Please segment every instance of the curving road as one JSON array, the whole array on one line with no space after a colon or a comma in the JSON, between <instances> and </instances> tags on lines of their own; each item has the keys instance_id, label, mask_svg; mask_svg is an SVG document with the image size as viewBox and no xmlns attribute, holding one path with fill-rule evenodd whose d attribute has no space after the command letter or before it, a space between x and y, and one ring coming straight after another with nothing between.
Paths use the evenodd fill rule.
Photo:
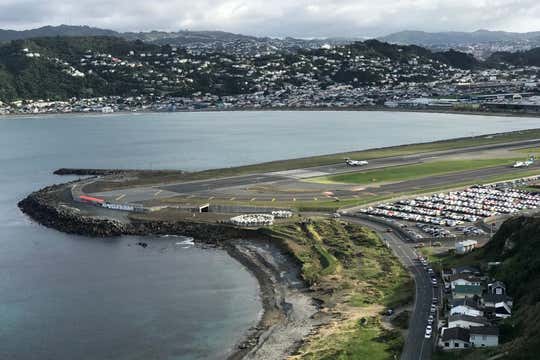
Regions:
<instances>
[{"instance_id":1,"label":"curving road","mask_svg":"<svg viewBox=\"0 0 540 360\"><path fill-rule=\"evenodd\" d=\"M420 263L414 261L417 256L411 243L407 243L405 239L401 235L394 232L390 233L386 232L387 227L379 223L351 216L342 216L344 220L366 226L377 232L393 251L400 261L410 272L414 278L415 284L415 299L413 311L410 319L408 333L402 353L401 360L428 360L432 358L432 354L435 347L437 331L437 320L433 325L433 336L427 340L425 337L425 331L433 298L436 296L440 304L439 293L432 286L431 281L429 276Z\"/></svg>"}]
</instances>

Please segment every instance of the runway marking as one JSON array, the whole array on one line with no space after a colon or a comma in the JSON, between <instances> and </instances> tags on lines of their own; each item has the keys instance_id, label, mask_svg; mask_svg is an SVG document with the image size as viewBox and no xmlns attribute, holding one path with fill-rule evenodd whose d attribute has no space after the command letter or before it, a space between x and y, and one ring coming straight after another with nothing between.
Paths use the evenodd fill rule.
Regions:
<instances>
[{"instance_id":1,"label":"runway marking","mask_svg":"<svg viewBox=\"0 0 540 360\"><path fill-rule=\"evenodd\" d=\"M236 198L235 197L231 197L230 200L230 201L234 201Z\"/></svg>"},{"instance_id":2,"label":"runway marking","mask_svg":"<svg viewBox=\"0 0 540 360\"><path fill-rule=\"evenodd\" d=\"M126 195L127 194L123 194L119 196L114 200L118 201L125 197Z\"/></svg>"},{"instance_id":3,"label":"runway marking","mask_svg":"<svg viewBox=\"0 0 540 360\"><path fill-rule=\"evenodd\" d=\"M163 190L159 190L153 195L155 196L159 195Z\"/></svg>"}]
</instances>

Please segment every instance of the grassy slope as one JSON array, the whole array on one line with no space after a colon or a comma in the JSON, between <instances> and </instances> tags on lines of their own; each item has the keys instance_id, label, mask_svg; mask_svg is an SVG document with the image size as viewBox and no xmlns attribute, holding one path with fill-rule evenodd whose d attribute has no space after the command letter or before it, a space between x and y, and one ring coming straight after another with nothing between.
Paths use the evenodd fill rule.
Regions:
<instances>
[{"instance_id":1,"label":"grassy slope","mask_svg":"<svg viewBox=\"0 0 540 360\"><path fill-rule=\"evenodd\" d=\"M349 225L333 220L317 220L309 222L277 225L268 230L268 235L281 243L302 264L302 275L327 308L344 315L345 320L335 325L335 330L323 337L316 337L302 348L299 358L312 359L366 359L367 354L371 354L370 359L390 359L401 350L402 340L398 332L383 329L379 321L378 312L385 307L394 307L412 302L414 288L412 280L388 248L386 248L376 234L365 228L355 225Z\"/></svg>"},{"instance_id":2,"label":"grassy slope","mask_svg":"<svg viewBox=\"0 0 540 360\"><path fill-rule=\"evenodd\" d=\"M494 159L462 160L453 160L432 162L409 165L389 167L382 169L348 173L344 174L315 178L311 181L326 183L338 183L367 184L402 181L455 172L466 171L503 165L510 165L517 159L510 159L506 158L500 159Z\"/></svg>"},{"instance_id":3,"label":"grassy slope","mask_svg":"<svg viewBox=\"0 0 540 360\"><path fill-rule=\"evenodd\" d=\"M490 260L503 262L500 266L489 271L490 275L506 283L510 294L514 299L513 316L501 324L501 336L504 343L501 347L491 352L508 353L503 359L531 360L538 359L538 353L540 349L540 217L519 217L511 219L504 223L489 243L484 247L466 256L434 256L434 261L439 261L444 266L449 266L469 264L482 266L487 272L487 264ZM481 359L480 354L473 352L471 353L463 353L460 359Z\"/></svg>"}]
</instances>

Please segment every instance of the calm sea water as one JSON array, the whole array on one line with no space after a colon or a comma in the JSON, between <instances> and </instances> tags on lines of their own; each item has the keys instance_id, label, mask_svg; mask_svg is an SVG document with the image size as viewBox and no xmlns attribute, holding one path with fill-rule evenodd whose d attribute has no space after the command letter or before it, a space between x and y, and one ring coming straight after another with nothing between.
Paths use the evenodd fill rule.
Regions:
<instances>
[{"instance_id":1,"label":"calm sea water","mask_svg":"<svg viewBox=\"0 0 540 360\"><path fill-rule=\"evenodd\" d=\"M44 359L59 360L88 359L222 359L243 333L256 322L261 309L256 281L244 268L221 251L200 249L186 244L176 245L178 238L155 238L146 250L134 245L140 239L127 237L101 240L68 235L36 225L19 212L15 204L28 193L46 185L69 180L50 175L58 167L173 168L192 170L239 165L263 161L496 132L540 127L540 119L405 113L357 112L226 112L220 113L132 114L97 116L0 117L0 280L0 359Z\"/></svg>"}]
</instances>

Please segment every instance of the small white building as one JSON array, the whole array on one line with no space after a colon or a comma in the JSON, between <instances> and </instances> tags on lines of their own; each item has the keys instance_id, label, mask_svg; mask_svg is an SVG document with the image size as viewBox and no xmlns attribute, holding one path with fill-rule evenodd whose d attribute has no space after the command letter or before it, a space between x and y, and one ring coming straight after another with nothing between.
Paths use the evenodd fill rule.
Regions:
<instances>
[{"instance_id":1,"label":"small white building","mask_svg":"<svg viewBox=\"0 0 540 360\"><path fill-rule=\"evenodd\" d=\"M469 329L470 335L470 342L472 346L477 347L494 347L499 345L499 331L498 327L492 326L484 326L480 327L472 327Z\"/></svg>"},{"instance_id":2,"label":"small white building","mask_svg":"<svg viewBox=\"0 0 540 360\"><path fill-rule=\"evenodd\" d=\"M457 254L465 254L475 249L478 243L476 240L465 240L463 241L457 242L455 246L455 250Z\"/></svg>"},{"instance_id":3,"label":"small white building","mask_svg":"<svg viewBox=\"0 0 540 360\"><path fill-rule=\"evenodd\" d=\"M483 311L479 310L477 304L473 299L469 298L464 298L460 299L452 300L451 306L450 315L465 315L469 316L478 317L483 316Z\"/></svg>"},{"instance_id":4,"label":"small white building","mask_svg":"<svg viewBox=\"0 0 540 360\"><path fill-rule=\"evenodd\" d=\"M470 347L469 337L469 330L464 328L458 327L453 328L442 328L442 335L440 339L440 344L443 349L444 350L465 349Z\"/></svg>"}]
</instances>

